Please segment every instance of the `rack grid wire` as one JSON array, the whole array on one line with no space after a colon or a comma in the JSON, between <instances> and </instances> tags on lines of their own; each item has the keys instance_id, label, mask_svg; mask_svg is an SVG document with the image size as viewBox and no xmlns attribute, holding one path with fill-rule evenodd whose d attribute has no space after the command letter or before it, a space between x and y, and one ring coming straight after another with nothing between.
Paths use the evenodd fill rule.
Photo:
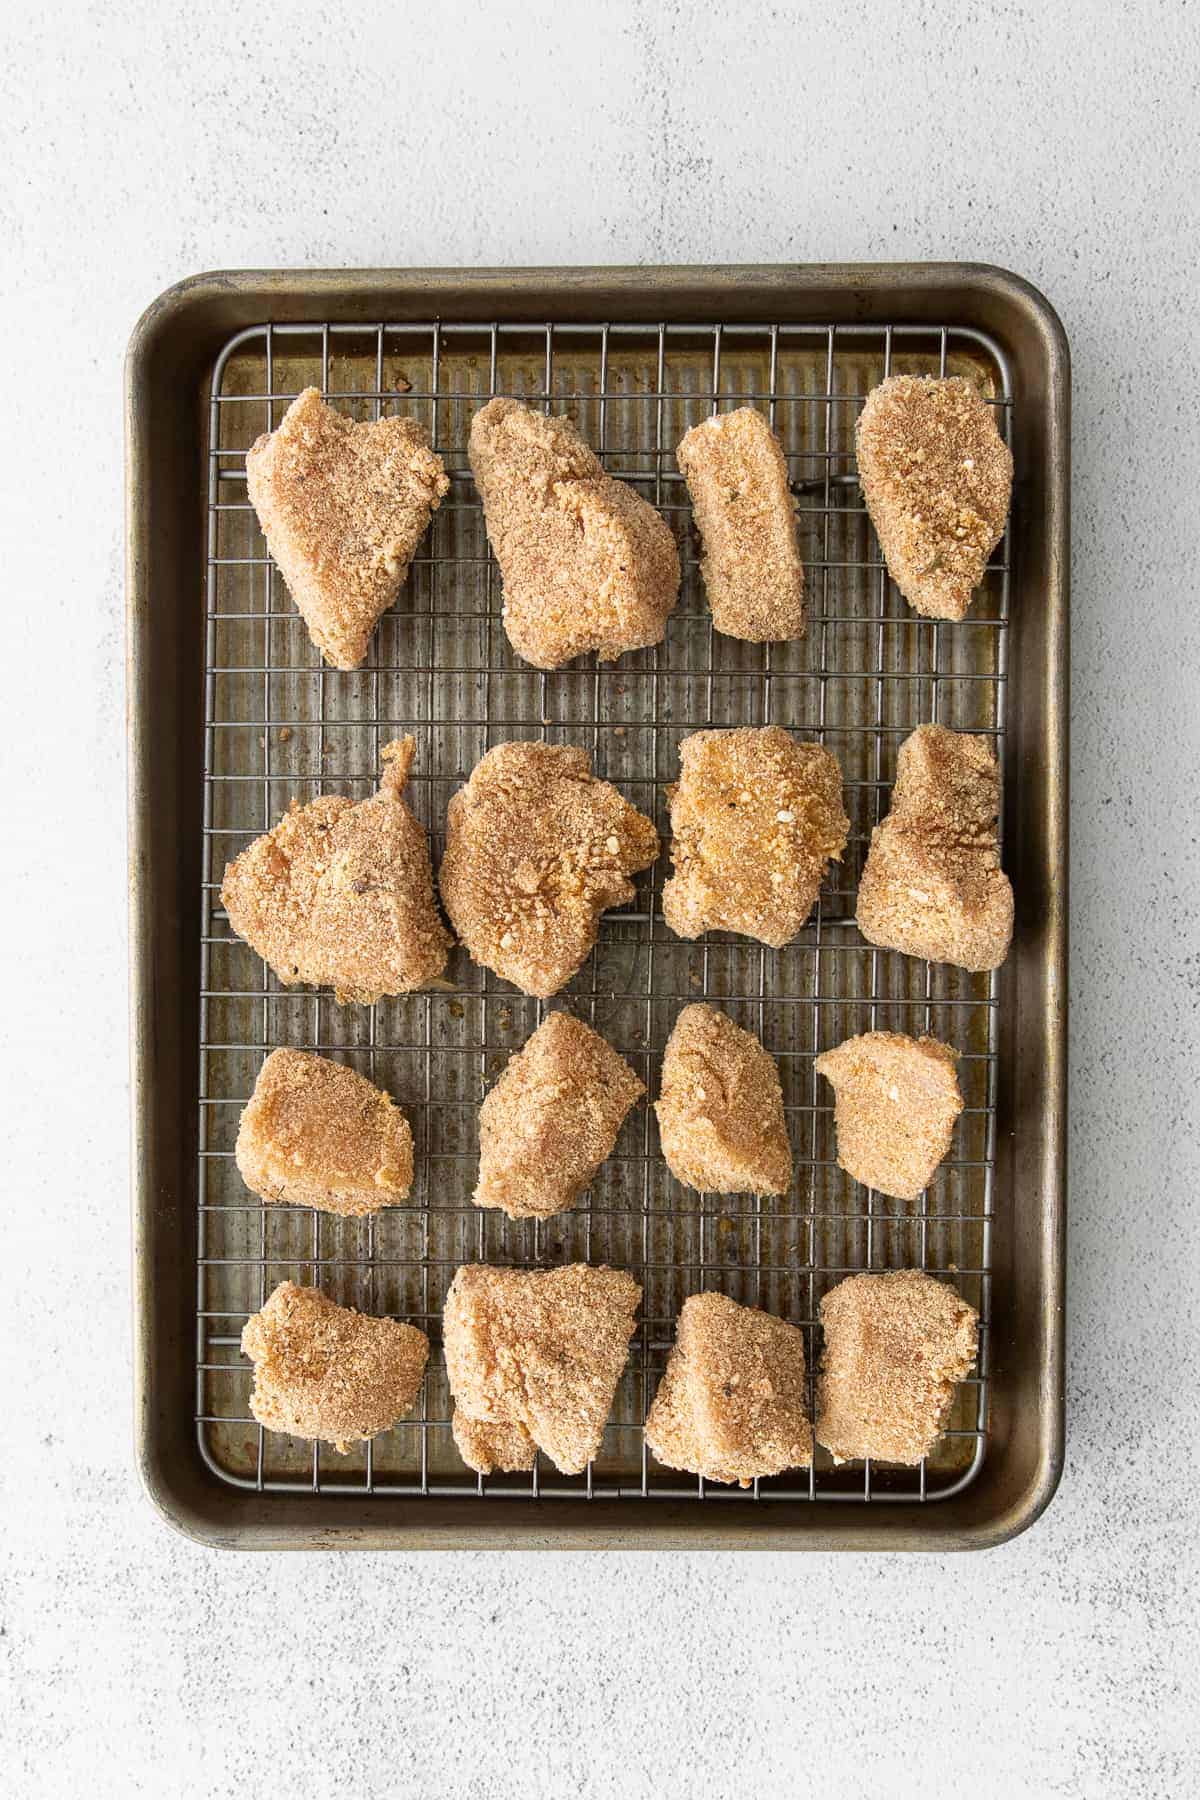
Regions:
<instances>
[{"instance_id":1,"label":"rack grid wire","mask_svg":"<svg viewBox=\"0 0 1200 1800\"><path fill-rule=\"evenodd\" d=\"M754 1483L757 1501L936 1501L968 1485L985 1456L999 1006L996 980L869 947L853 925L854 896L871 829L886 810L899 743L928 719L993 737L1002 767L1011 523L965 621L944 626L913 614L888 578L856 484L852 427L867 391L888 373L968 374L1010 438L1013 397L1005 354L984 332L954 326L431 322L260 326L241 332L224 347L212 376L208 469L195 1421L202 1457L225 1483L262 1491L364 1495L625 1496L716 1501L741 1492L663 1470L646 1453L642 1427L686 1295L711 1286L803 1326L812 1388L821 1296L850 1272L917 1265L954 1282L982 1316L978 1370L959 1390L947 1431L919 1469L833 1462L819 1449L811 1469ZM407 731L418 741L409 797L440 858L447 801L488 747L515 736L584 744L601 774L655 818L664 847L629 908L605 914L594 954L554 1002L531 1000L453 951L445 990L343 1008L328 992L287 990L232 932L218 899L225 862L297 801L327 790L362 797L377 785L382 744ZM518 1223L472 1205L481 1096L552 1005L589 1020L657 1092L662 1050L681 1006L709 1000L758 1033L779 1065L796 1169L790 1193L778 1200L691 1193L666 1172L649 1104L636 1107L586 1197L568 1214ZM632 483L673 525L684 566L680 602L657 649L545 674L512 654L500 623L500 588L465 450L471 414L495 392L571 414L610 472ZM348 674L324 667L268 555L245 491L245 452L307 385L358 420L405 412L425 421L451 482L396 607L382 619L364 668ZM599 1454L581 1477L562 1477L539 1457L531 1475L474 1477L455 1451L439 1327L443 1296L461 1262L549 1266L578 1259L627 1267L644 1286L640 1321ZM842 765L851 838L802 935L780 952L727 933L680 941L661 919L661 886L669 870L668 786L677 776L679 739L699 727L777 723L831 747ZM279 1044L322 1051L354 1066L393 1092L413 1124L416 1174L409 1201L361 1221L261 1203L243 1187L232 1156L237 1123L265 1055ZM417 1414L348 1455L263 1430L248 1412L252 1370L239 1349L243 1322L283 1278L321 1286L336 1301L413 1320L434 1345ZM698 545L674 446L706 414L745 403L764 409L785 447L807 574L809 632L802 642L752 645L714 635L699 576ZM951 1153L920 1202L907 1204L861 1188L836 1166L831 1095L812 1068L816 1054L855 1032L878 1028L927 1031L956 1047L965 1102Z\"/></svg>"}]
</instances>

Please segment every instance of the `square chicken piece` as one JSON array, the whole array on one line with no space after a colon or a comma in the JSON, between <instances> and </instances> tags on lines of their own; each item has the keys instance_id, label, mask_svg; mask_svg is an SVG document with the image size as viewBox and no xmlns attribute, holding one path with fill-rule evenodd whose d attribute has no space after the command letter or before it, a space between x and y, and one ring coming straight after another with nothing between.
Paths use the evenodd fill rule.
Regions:
<instances>
[{"instance_id":1,"label":"square chicken piece","mask_svg":"<svg viewBox=\"0 0 1200 1800\"><path fill-rule=\"evenodd\" d=\"M266 1202L309 1207L345 1216L362 1216L406 1199L412 1187L413 1141L407 1118L390 1096L353 1069L317 1054L282 1048L271 1053L263 1063L252 1097L241 1117L235 1152L237 1166L248 1188Z\"/></svg>"},{"instance_id":2,"label":"square chicken piece","mask_svg":"<svg viewBox=\"0 0 1200 1800\"><path fill-rule=\"evenodd\" d=\"M834 1087L838 1163L863 1185L895 1198L913 1202L926 1189L950 1147L954 1124L964 1105L956 1074L957 1051L927 1035L919 1039L891 1032L870 1032L847 1040L816 1058L815 1067Z\"/></svg>"}]
</instances>

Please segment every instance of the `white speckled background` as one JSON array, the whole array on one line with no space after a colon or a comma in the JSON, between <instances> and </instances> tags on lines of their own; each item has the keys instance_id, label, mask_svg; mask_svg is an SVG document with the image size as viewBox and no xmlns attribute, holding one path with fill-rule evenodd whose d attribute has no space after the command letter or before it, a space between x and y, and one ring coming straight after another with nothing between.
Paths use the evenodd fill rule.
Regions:
<instances>
[{"instance_id":1,"label":"white speckled background","mask_svg":"<svg viewBox=\"0 0 1200 1800\"><path fill-rule=\"evenodd\" d=\"M0 30L0 307L3 311L4 915L4 1380L0 1475L0 1790L10 1796L438 1795L767 1795L1176 1796L1198 1787L1196 1406L1198 876L1197 238L1199 10L1195 4L750 4L258 4L109 0L102 5L12 8ZM217 1556L174 1537L143 1502L130 1461L120 360L135 316L179 276L221 266L930 258L994 260L1038 283L1064 317L1075 361L1072 1182L1068 1460L1060 1497L1029 1536L977 1558Z\"/></svg>"}]
</instances>

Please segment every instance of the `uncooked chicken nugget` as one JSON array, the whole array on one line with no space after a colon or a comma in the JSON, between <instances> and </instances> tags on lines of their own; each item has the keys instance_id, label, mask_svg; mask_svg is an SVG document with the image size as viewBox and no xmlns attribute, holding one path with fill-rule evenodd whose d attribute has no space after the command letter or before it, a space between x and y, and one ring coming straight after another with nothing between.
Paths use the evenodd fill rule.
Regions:
<instances>
[{"instance_id":1,"label":"uncooked chicken nugget","mask_svg":"<svg viewBox=\"0 0 1200 1800\"><path fill-rule=\"evenodd\" d=\"M968 379L897 376L884 381L869 394L855 428L860 483L892 579L916 612L939 619L962 620L1007 521L1014 468L1011 453L999 434L992 411Z\"/></svg>"},{"instance_id":2,"label":"uncooked chicken nugget","mask_svg":"<svg viewBox=\"0 0 1200 1800\"><path fill-rule=\"evenodd\" d=\"M499 1208L511 1218L548 1217L573 1205L611 1152L626 1114L644 1091L644 1085L622 1057L589 1026L566 1012L553 1012L510 1061L480 1108L480 1170L474 1200L478 1206Z\"/></svg>"},{"instance_id":3,"label":"uncooked chicken nugget","mask_svg":"<svg viewBox=\"0 0 1200 1800\"><path fill-rule=\"evenodd\" d=\"M252 843L226 868L221 895L232 929L267 961L284 985L332 985L338 1001L371 1004L383 995L399 995L430 984L442 973L452 941L437 913L427 837L403 796L416 744L408 737L383 747L384 772L378 794L357 804L345 796L325 795L303 806L294 802L279 824Z\"/></svg>"},{"instance_id":4,"label":"uncooked chicken nugget","mask_svg":"<svg viewBox=\"0 0 1200 1800\"><path fill-rule=\"evenodd\" d=\"M957 1051L928 1035L917 1039L898 1033L876 1031L850 1038L815 1058L815 1070L829 1080L835 1090L835 1122L838 1164L863 1185L901 1200L916 1200L927 1187L950 1146L954 1124L964 1105L956 1074Z\"/></svg>"},{"instance_id":5,"label":"uncooked chicken nugget","mask_svg":"<svg viewBox=\"0 0 1200 1800\"><path fill-rule=\"evenodd\" d=\"M528 741L499 744L485 755L448 805L446 849L440 872L441 891L449 916L472 959L532 996L547 998L556 993L578 970L595 944L601 911L630 901L636 891L628 876L649 866L658 854L658 838L652 822L627 802L614 786L592 776L589 754L581 748Z\"/></svg>"},{"instance_id":6,"label":"uncooked chicken nugget","mask_svg":"<svg viewBox=\"0 0 1200 1800\"><path fill-rule=\"evenodd\" d=\"M786 1125L778 1067L758 1038L713 1006L695 1003L681 1010L664 1052L661 1091L656 1108L663 1154L674 1177L697 1191L775 1195L786 1193L792 1178L792 1156Z\"/></svg>"},{"instance_id":7,"label":"uncooked chicken nugget","mask_svg":"<svg viewBox=\"0 0 1200 1800\"><path fill-rule=\"evenodd\" d=\"M987 740L931 724L919 726L900 747L890 812L873 831L859 889L856 914L858 927L868 942L929 961L953 964L974 972L996 969L1005 959L1011 942L1014 911L1011 885L1000 867L996 826L1000 794L999 769Z\"/></svg>"},{"instance_id":8,"label":"uncooked chicken nugget","mask_svg":"<svg viewBox=\"0 0 1200 1800\"><path fill-rule=\"evenodd\" d=\"M250 1404L252 1415L266 1428L300 1437L331 1442L339 1452L390 1428L411 1410L421 1386L430 1346L424 1333L408 1324L338 1306L320 1291L286 1281L277 1286L260 1311L249 1318L242 1333L241 1349L256 1365Z\"/></svg>"},{"instance_id":9,"label":"uncooked chicken nugget","mask_svg":"<svg viewBox=\"0 0 1200 1800\"><path fill-rule=\"evenodd\" d=\"M514 651L537 668L554 669L591 650L604 660L660 642L678 597L680 566L673 534L663 519L633 488L609 476L568 417L548 417L510 398L494 398L473 417L468 458L484 503L487 532L503 579L503 621Z\"/></svg>"},{"instance_id":10,"label":"uncooked chicken nugget","mask_svg":"<svg viewBox=\"0 0 1200 1800\"><path fill-rule=\"evenodd\" d=\"M866 1457L914 1466L928 1454L947 1419L957 1383L970 1373L977 1351L978 1314L953 1288L916 1269L851 1276L826 1294L819 1307L825 1342L817 1386L815 1436L838 1463Z\"/></svg>"},{"instance_id":11,"label":"uncooked chicken nugget","mask_svg":"<svg viewBox=\"0 0 1200 1800\"><path fill-rule=\"evenodd\" d=\"M452 1422L455 1440L467 1464L481 1473L531 1468L539 1447L563 1474L580 1473L597 1451L627 1355L641 1289L628 1273L607 1267L575 1264L547 1271L526 1271L471 1265L458 1268L444 1307L444 1353L455 1409Z\"/></svg>"},{"instance_id":12,"label":"uncooked chicken nugget","mask_svg":"<svg viewBox=\"0 0 1200 1800\"><path fill-rule=\"evenodd\" d=\"M739 1305L720 1293L706 1292L688 1297L679 1316L676 1341L646 1421L646 1443L660 1463L717 1481L749 1486L754 1479L811 1464L812 1436L806 1409L804 1337L800 1329L766 1312Z\"/></svg>"},{"instance_id":13,"label":"uncooked chicken nugget","mask_svg":"<svg viewBox=\"0 0 1200 1800\"><path fill-rule=\"evenodd\" d=\"M730 929L780 949L800 932L813 906L829 859L841 859L850 826L842 805L841 773L835 757L821 745L800 741L778 726L697 731L680 742L681 779L670 791L674 873L663 888L663 913L669 927L682 938L696 938L708 930Z\"/></svg>"},{"instance_id":14,"label":"uncooked chicken nugget","mask_svg":"<svg viewBox=\"0 0 1200 1800\"><path fill-rule=\"evenodd\" d=\"M701 570L715 628L719 632L751 643L801 638L805 631L804 569L797 538L795 509L782 448L764 415L748 406L710 417L687 432L677 448L677 463L686 480L695 518L703 539Z\"/></svg>"},{"instance_id":15,"label":"uncooked chicken nugget","mask_svg":"<svg viewBox=\"0 0 1200 1800\"><path fill-rule=\"evenodd\" d=\"M283 1048L272 1051L262 1066L251 1099L242 1114L235 1149L237 1167L248 1187L266 1202L311 1207L348 1217L368 1214L407 1198L413 1178L413 1140L408 1120L390 1096L352 1068L313 1053Z\"/></svg>"},{"instance_id":16,"label":"uncooked chicken nugget","mask_svg":"<svg viewBox=\"0 0 1200 1800\"><path fill-rule=\"evenodd\" d=\"M348 671L361 665L380 617L395 601L420 540L449 485L440 458L431 450L425 428L412 418L389 417L357 424L324 403L317 389L309 387L292 403L278 429L257 439L246 458L248 492L271 553L319 651L332 666Z\"/></svg>"}]
</instances>

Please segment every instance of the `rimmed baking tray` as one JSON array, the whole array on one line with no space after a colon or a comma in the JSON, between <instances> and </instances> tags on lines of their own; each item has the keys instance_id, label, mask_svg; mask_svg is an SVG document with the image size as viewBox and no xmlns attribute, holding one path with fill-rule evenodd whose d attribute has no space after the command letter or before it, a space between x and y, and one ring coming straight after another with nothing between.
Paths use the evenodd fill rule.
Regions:
<instances>
[{"instance_id":1,"label":"rimmed baking tray","mask_svg":"<svg viewBox=\"0 0 1200 1800\"><path fill-rule=\"evenodd\" d=\"M967 1548L1000 1542L1032 1521L1054 1492L1062 1459L1067 605L1069 366L1063 331L1048 304L1020 279L985 266L271 273L202 276L167 291L137 325L127 365L130 798L138 1461L150 1494L171 1522L208 1543L237 1547L605 1546ZM593 1021L656 1087L660 1051L680 1005L708 997L760 1032L781 1068L798 1176L782 1202L689 1195L666 1175L649 1112L637 1110L583 1206L550 1222L514 1224L470 1206L478 1098L546 1010L455 956L452 991L348 1009L324 994L285 992L229 930L218 901L224 861L298 797L371 790L383 741L408 729L418 738L414 802L439 848L447 798L490 744L514 736L576 742L664 828L679 738L695 727L769 721L821 738L842 760L853 838L802 938L779 954L722 934L684 945L665 929L659 903L665 855L624 912L607 916L595 956L556 1002ZM932 1458L917 1471L827 1463L740 1494L658 1469L639 1431L684 1295L710 1285L802 1323L815 1362L819 1298L849 1270L916 1265L955 1281L985 1318L981 1362ZM675 526L686 568L681 604L658 651L543 675L513 657L499 623L499 591L464 453L469 415L494 390L573 415L612 471L637 484ZM425 419L451 474L451 491L362 672L323 670L267 556L244 491L244 451L310 382L357 418L404 410ZM581 1258L629 1266L645 1287L641 1323L601 1452L586 1475L474 1478L454 1453L437 1332L442 1296L459 1261L552 1263ZM853 894L871 826L886 807L897 744L926 718L993 735L1004 767L1004 852L1018 901L1014 954L995 977L931 967L864 946L853 925ZM963 625L918 620L888 582L854 480L852 425L865 391L886 372L969 372L994 407L1017 468L1011 525ZM413 1118L419 1173L410 1204L361 1223L260 1205L241 1187L230 1154L238 1115L265 1052L278 1043L324 1048L389 1085ZM248 1414L249 1368L236 1347L244 1318L283 1277L319 1283L338 1300L415 1319L436 1342L419 1415L349 1458L260 1431ZM674 445L706 412L747 402L768 410L789 457L809 578L810 632L802 645L748 646L712 637ZM959 1048L967 1106L950 1160L915 1207L863 1191L835 1166L829 1096L812 1072L813 1055L853 1030L928 1029Z\"/></svg>"}]
</instances>

